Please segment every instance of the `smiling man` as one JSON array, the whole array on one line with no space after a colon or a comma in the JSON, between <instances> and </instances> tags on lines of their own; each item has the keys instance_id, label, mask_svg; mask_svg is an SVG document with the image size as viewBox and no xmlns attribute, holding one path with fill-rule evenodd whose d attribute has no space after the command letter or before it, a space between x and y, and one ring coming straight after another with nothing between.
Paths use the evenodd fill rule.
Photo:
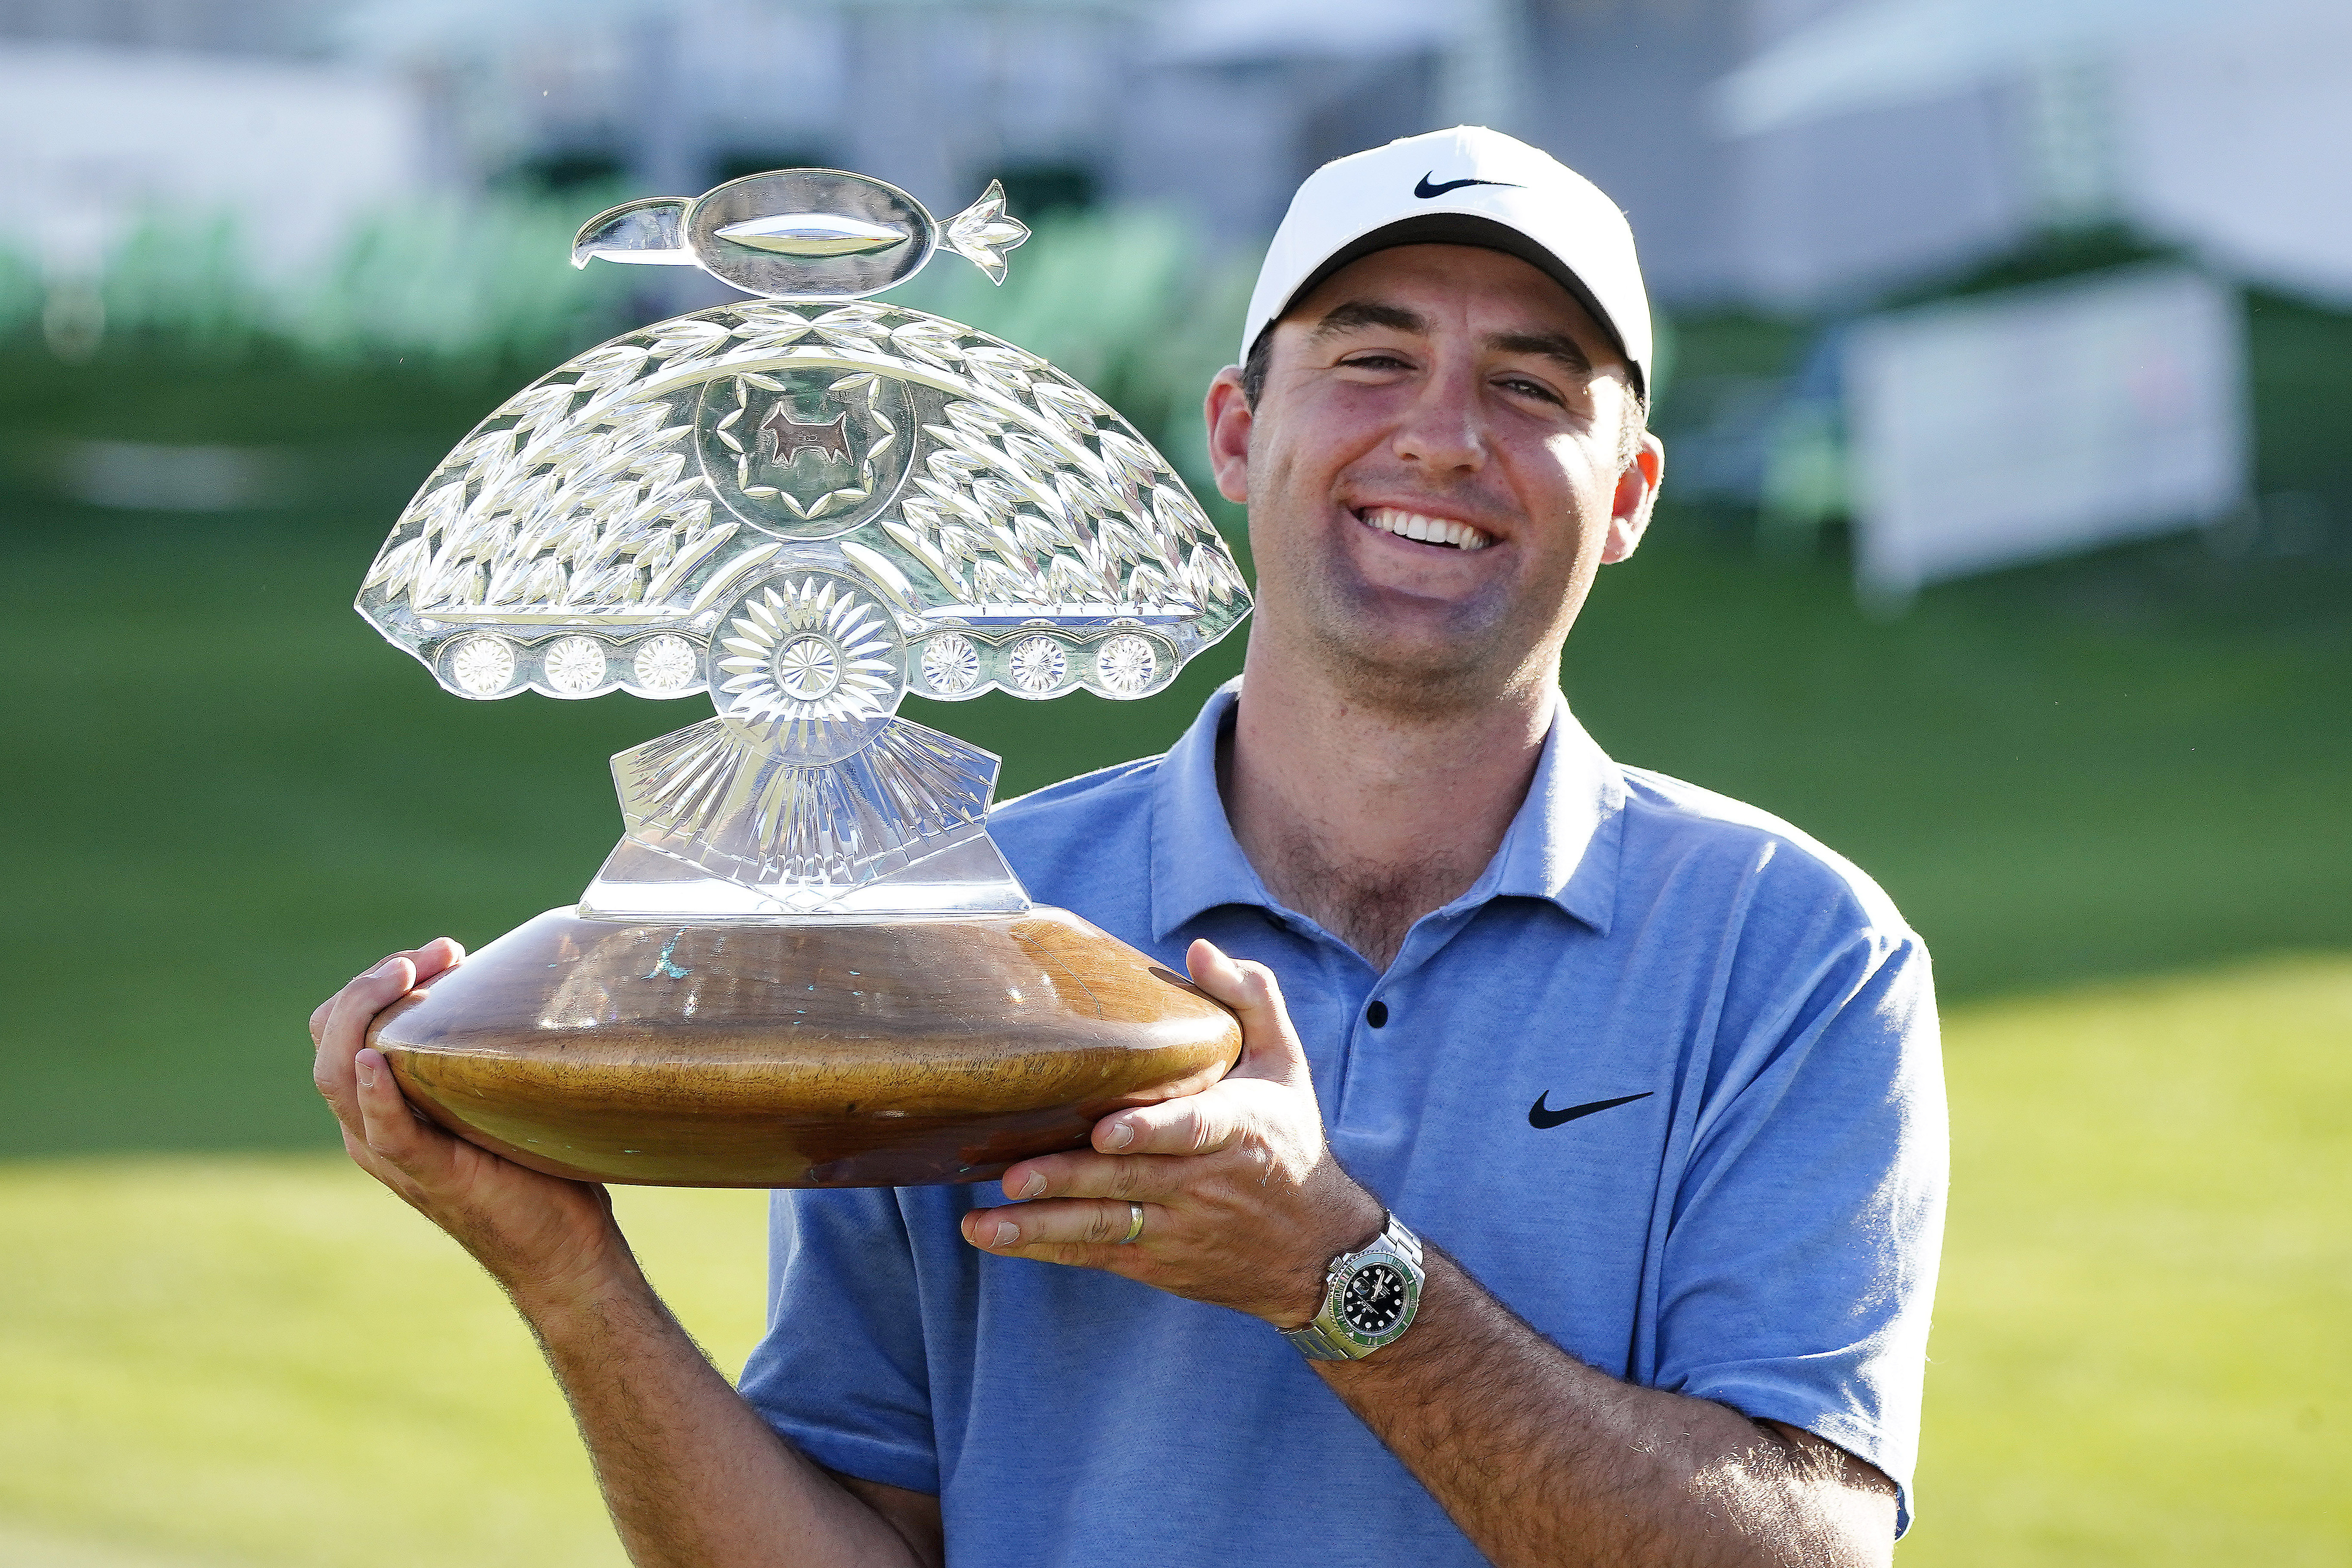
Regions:
<instances>
[{"instance_id":1,"label":"smiling man","mask_svg":"<svg viewBox=\"0 0 2352 1568\"><path fill-rule=\"evenodd\" d=\"M1060 784L1001 809L991 830L1032 891L1192 972L1244 1018L1244 1060L1209 1091L1105 1120L1087 1152L1024 1162L992 1190L803 1191L776 1195L770 1330L735 1392L705 1363L638 1275L598 1193L509 1166L412 1120L362 1032L372 1014L457 956L446 942L394 957L320 1010L318 1075L358 1159L462 1239L515 1296L572 1401L622 1533L640 1563L1885 1563L1906 1505L1944 1189L1944 1112L1926 952L1882 893L1847 863L1763 813L1610 760L1579 727L1557 685L1561 647L1600 569L1636 549L1663 470L1643 421L1650 324L1629 230L1601 193L1538 152L1494 132L1457 129L1329 164L1301 188L1261 274L1239 365L1209 390L1209 433L1221 490L1248 506L1259 593L1245 668L1167 755Z\"/></svg>"}]
</instances>

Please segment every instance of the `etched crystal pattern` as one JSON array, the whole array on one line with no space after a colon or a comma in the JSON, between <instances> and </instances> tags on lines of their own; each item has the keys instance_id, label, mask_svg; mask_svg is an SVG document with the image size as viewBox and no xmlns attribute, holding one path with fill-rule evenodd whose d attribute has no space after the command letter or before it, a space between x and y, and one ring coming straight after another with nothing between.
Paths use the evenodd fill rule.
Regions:
<instances>
[{"instance_id":1,"label":"etched crystal pattern","mask_svg":"<svg viewBox=\"0 0 2352 1568\"><path fill-rule=\"evenodd\" d=\"M980 659L978 651L971 640L959 633L945 632L929 638L923 648L921 671L926 687L936 695L959 696L970 689L979 679Z\"/></svg>"},{"instance_id":2,"label":"etched crystal pattern","mask_svg":"<svg viewBox=\"0 0 2352 1568\"><path fill-rule=\"evenodd\" d=\"M541 657L547 682L562 695L583 696L594 693L604 687L608 663L604 646L592 637L572 636L557 639Z\"/></svg>"},{"instance_id":3,"label":"etched crystal pattern","mask_svg":"<svg viewBox=\"0 0 2352 1568\"><path fill-rule=\"evenodd\" d=\"M948 223L943 237L947 246L982 268L994 282L1002 284L1008 269L1002 252L1024 243L1032 233L1025 225L1007 215L1002 184L992 179L981 198Z\"/></svg>"},{"instance_id":4,"label":"etched crystal pattern","mask_svg":"<svg viewBox=\"0 0 2352 1568\"><path fill-rule=\"evenodd\" d=\"M454 683L467 695L480 697L502 695L512 686L516 665L513 646L505 639L495 636L478 635L458 641L449 658L449 671Z\"/></svg>"},{"instance_id":5,"label":"etched crystal pattern","mask_svg":"<svg viewBox=\"0 0 2352 1568\"><path fill-rule=\"evenodd\" d=\"M1020 691L1032 695L1047 695L1059 689L1067 674L1067 658L1061 645L1048 637L1029 637L1013 646L1010 660L1013 681Z\"/></svg>"},{"instance_id":6,"label":"etched crystal pattern","mask_svg":"<svg viewBox=\"0 0 2352 1568\"><path fill-rule=\"evenodd\" d=\"M1246 614L1250 600L1227 546L1161 457L1088 390L1018 347L927 313L850 300L910 274L940 245L1003 277L1004 251L1028 237L994 187L942 229L905 193L862 176L804 169L734 180L697 200L630 204L589 223L573 257L694 263L750 290L793 297L705 310L634 332L579 356L515 395L458 444L411 502L365 577L358 607L380 630L465 696L711 693L722 713L614 759L629 832L589 890L587 906L625 919L967 912L1026 908L1026 897L984 832L995 758L892 715L907 686L954 700L998 689L1041 700L1083 686L1111 698L1149 696Z\"/></svg>"},{"instance_id":7,"label":"etched crystal pattern","mask_svg":"<svg viewBox=\"0 0 2352 1568\"><path fill-rule=\"evenodd\" d=\"M758 889L786 904L814 910L838 891L898 868L935 850L959 828L980 829L997 768L993 756L908 721L891 720L871 742L846 759L822 765L795 765L782 757L773 741L777 722L755 724L722 717L688 727L614 757L614 772L633 840L712 876Z\"/></svg>"},{"instance_id":8,"label":"etched crystal pattern","mask_svg":"<svg viewBox=\"0 0 2352 1568\"><path fill-rule=\"evenodd\" d=\"M943 319L877 302L792 305L754 300L669 321L589 351L516 395L461 443L413 500L365 578L359 606L390 638L428 662L452 689L477 697L531 689L564 696L583 659L548 660L544 640L558 631L598 643L612 682L646 696L687 695L671 637L710 663L719 616L744 589L775 574L825 570L861 581L906 637L900 675L936 695L971 697L994 688L1040 697L1080 684L1120 699L1153 691L1247 612L1248 595L1225 543L1160 456L1091 393L1031 353ZM919 664L942 620L973 647L970 685L938 684ZM1060 645L1075 679L1041 686L1014 674L1009 650L1041 634ZM1103 659L1098 646L1119 622L1150 632L1152 658ZM511 667L502 680L489 644L470 645L462 677L452 647L482 637L501 637Z\"/></svg>"},{"instance_id":9,"label":"etched crystal pattern","mask_svg":"<svg viewBox=\"0 0 2352 1568\"><path fill-rule=\"evenodd\" d=\"M660 696L679 693L697 684L698 662L695 647L685 638L667 633L646 639L638 645L634 653L633 667L637 687Z\"/></svg>"},{"instance_id":10,"label":"etched crystal pattern","mask_svg":"<svg viewBox=\"0 0 2352 1568\"><path fill-rule=\"evenodd\" d=\"M1105 639L1097 651L1096 668L1102 685L1119 695L1139 695L1152 685L1157 672L1157 655L1152 644L1147 639L1129 633Z\"/></svg>"},{"instance_id":11,"label":"etched crystal pattern","mask_svg":"<svg viewBox=\"0 0 2352 1568\"><path fill-rule=\"evenodd\" d=\"M729 655L716 666L725 676L719 693L724 710L737 718L814 721L871 719L888 715L902 689L898 638L884 611L837 577L812 574L753 589L721 630L719 641Z\"/></svg>"}]
</instances>

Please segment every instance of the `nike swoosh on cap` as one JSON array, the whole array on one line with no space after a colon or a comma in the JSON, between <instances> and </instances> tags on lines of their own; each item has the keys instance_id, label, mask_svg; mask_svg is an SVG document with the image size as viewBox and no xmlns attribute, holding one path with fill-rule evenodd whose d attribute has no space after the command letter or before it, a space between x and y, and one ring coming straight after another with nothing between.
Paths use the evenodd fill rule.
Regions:
<instances>
[{"instance_id":1,"label":"nike swoosh on cap","mask_svg":"<svg viewBox=\"0 0 2352 1568\"><path fill-rule=\"evenodd\" d=\"M1598 1100L1556 1110L1547 1107L1548 1089L1531 1107L1528 1115L1529 1125L1539 1130L1547 1130L1591 1114L1650 1097L1654 1091Z\"/></svg>"},{"instance_id":2,"label":"nike swoosh on cap","mask_svg":"<svg viewBox=\"0 0 2352 1568\"><path fill-rule=\"evenodd\" d=\"M1511 183L1472 178L1458 179L1440 184L1431 184L1433 170L1423 175L1415 186L1414 195L1421 199L1431 199L1462 187L1475 185L1492 185L1506 188L1525 188L1520 185Z\"/></svg>"}]
</instances>

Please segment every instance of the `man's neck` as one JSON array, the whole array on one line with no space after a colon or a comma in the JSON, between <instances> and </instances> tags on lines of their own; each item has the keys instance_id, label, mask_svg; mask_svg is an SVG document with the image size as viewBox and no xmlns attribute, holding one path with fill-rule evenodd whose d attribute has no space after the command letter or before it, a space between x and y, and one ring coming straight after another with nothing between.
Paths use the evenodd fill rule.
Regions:
<instances>
[{"instance_id":1,"label":"man's neck","mask_svg":"<svg viewBox=\"0 0 2352 1568\"><path fill-rule=\"evenodd\" d=\"M1465 892L1491 861L1532 781L1558 696L1549 683L1486 700L1410 712L1368 704L1325 680L1284 670L1281 679L1246 679L1229 742L1220 749L1220 782L1226 811L1239 846L1279 903L1314 919L1382 971L1392 962L1413 921Z\"/></svg>"}]
</instances>

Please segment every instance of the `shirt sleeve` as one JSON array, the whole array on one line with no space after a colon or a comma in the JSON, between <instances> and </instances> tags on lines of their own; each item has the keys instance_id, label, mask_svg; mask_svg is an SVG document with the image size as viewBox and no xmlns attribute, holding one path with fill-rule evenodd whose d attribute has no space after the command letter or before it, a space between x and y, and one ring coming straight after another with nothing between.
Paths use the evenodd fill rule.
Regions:
<instances>
[{"instance_id":1,"label":"shirt sleeve","mask_svg":"<svg viewBox=\"0 0 2352 1568\"><path fill-rule=\"evenodd\" d=\"M890 1189L780 1190L772 1195L769 1300L766 1333L747 1362L739 1388L765 1421L808 1458L834 1470L908 1489L937 1494L940 1489L921 1299L924 1282L897 1191Z\"/></svg>"},{"instance_id":2,"label":"shirt sleeve","mask_svg":"<svg viewBox=\"0 0 2352 1568\"><path fill-rule=\"evenodd\" d=\"M1851 937L1796 984L1776 988L1789 1002L1760 1005L1734 1037L1722 1040L1675 1204L1659 1298L1657 1384L1811 1431L1879 1468L1898 1486L1898 1535L1908 1527L1928 1327L1944 1216L1948 1142L1937 1026L1927 955L1915 934L1903 931Z\"/></svg>"}]
</instances>

